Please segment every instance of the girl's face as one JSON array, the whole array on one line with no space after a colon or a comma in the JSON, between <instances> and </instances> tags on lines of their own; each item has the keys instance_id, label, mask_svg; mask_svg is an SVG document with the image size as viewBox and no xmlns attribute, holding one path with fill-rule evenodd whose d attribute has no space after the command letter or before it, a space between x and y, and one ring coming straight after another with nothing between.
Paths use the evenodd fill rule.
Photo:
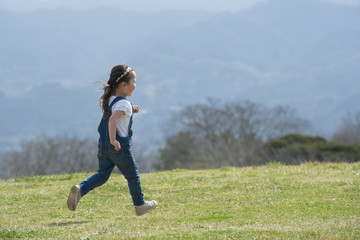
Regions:
<instances>
[{"instance_id":1,"label":"girl's face","mask_svg":"<svg viewBox=\"0 0 360 240\"><path fill-rule=\"evenodd\" d=\"M130 96L132 96L132 94L136 87L136 75L135 71L133 71L130 73L134 76L133 77L130 81L129 83L125 83L124 88L124 92L128 98L129 95Z\"/></svg>"}]
</instances>

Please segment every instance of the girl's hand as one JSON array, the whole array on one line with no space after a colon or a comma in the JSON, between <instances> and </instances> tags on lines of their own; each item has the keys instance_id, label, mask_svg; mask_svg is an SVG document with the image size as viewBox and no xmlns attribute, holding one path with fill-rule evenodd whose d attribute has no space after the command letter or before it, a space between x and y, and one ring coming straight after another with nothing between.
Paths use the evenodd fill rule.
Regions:
<instances>
[{"instance_id":1,"label":"girl's hand","mask_svg":"<svg viewBox=\"0 0 360 240\"><path fill-rule=\"evenodd\" d=\"M133 108L134 110L133 111L134 113L138 113L139 111L139 106L138 105L134 105Z\"/></svg>"},{"instance_id":2,"label":"girl's hand","mask_svg":"<svg viewBox=\"0 0 360 240\"><path fill-rule=\"evenodd\" d=\"M116 151L118 151L122 148L121 147L120 143L116 140L112 141L111 142L111 143L114 147Z\"/></svg>"}]
</instances>

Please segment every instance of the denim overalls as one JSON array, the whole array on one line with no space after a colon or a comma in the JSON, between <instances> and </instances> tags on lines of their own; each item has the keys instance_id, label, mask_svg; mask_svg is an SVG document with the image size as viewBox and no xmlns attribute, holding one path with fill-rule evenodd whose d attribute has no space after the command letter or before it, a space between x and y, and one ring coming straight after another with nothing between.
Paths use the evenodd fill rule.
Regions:
<instances>
[{"instance_id":1,"label":"denim overalls","mask_svg":"<svg viewBox=\"0 0 360 240\"><path fill-rule=\"evenodd\" d=\"M99 125L98 130L100 136L98 146L98 161L99 167L98 172L80 184L81 194L83 196L93 189L102 185L108 180L113 169L116 165L127 180L130 192L134 205L137 206L144 204L143 193L142 194L141 184L136 162L130 149L131 143L132 132L131 128L132 124L132 115L129 124L129 133L128 137L120 137L116 131L116 139L121 143L121 149L117 152L114 147L110 143L108 123L109 125L109 116L111 116L111 112L112 107L116 102L125 98L119 96L114 99L107 110L108 116L104 114Z\"/></svg>"}]
</instances>

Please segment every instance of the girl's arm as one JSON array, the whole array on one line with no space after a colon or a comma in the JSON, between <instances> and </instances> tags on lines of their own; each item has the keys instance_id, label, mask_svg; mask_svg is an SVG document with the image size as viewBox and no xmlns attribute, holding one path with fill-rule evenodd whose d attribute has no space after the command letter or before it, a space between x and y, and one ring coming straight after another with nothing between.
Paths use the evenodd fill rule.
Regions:
<instances>
[{"instance_id":1,"label":"girl's arm","mask_svg":"<svg viewBox=\"0 0 360 240\"><path fill-rule=\"evenodd\" d=\"M117 110L113 112L109 120L109 129L110 143L114 146L116 151L118 151L121 149L121 145L120 144L116 139L116 132L117 124L121 116L125 114L125 112L123 111Z\"/></svg>"}]
</instances>

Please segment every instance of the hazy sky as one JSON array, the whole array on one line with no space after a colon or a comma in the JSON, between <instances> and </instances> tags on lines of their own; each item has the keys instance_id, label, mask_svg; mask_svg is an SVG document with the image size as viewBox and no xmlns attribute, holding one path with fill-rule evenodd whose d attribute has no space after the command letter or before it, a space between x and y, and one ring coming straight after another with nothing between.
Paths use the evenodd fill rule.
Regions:
<instances>
[{"instance_id":1,"label":"hazy sky","mask_svg":"<svg viewBox=\"0 0 360 240\"><path fill-rule=\"evenodd\" d=\"M45 8L53 9L60 8L81 9L85 9L103 6L108 6L121 8L127 10L149 11L153 11L167 9L193 9L209 11L236 11L244 9L260 3L263 3L269 1L277 1L275 0L151 0L153 1L145 0L134 0L130 1L120 0L0 0L0 9L3 9L17 11L32 11ZM360 0L321 0L340 4L358 6L360 6Z\"/></svg>"}]
</instances>

